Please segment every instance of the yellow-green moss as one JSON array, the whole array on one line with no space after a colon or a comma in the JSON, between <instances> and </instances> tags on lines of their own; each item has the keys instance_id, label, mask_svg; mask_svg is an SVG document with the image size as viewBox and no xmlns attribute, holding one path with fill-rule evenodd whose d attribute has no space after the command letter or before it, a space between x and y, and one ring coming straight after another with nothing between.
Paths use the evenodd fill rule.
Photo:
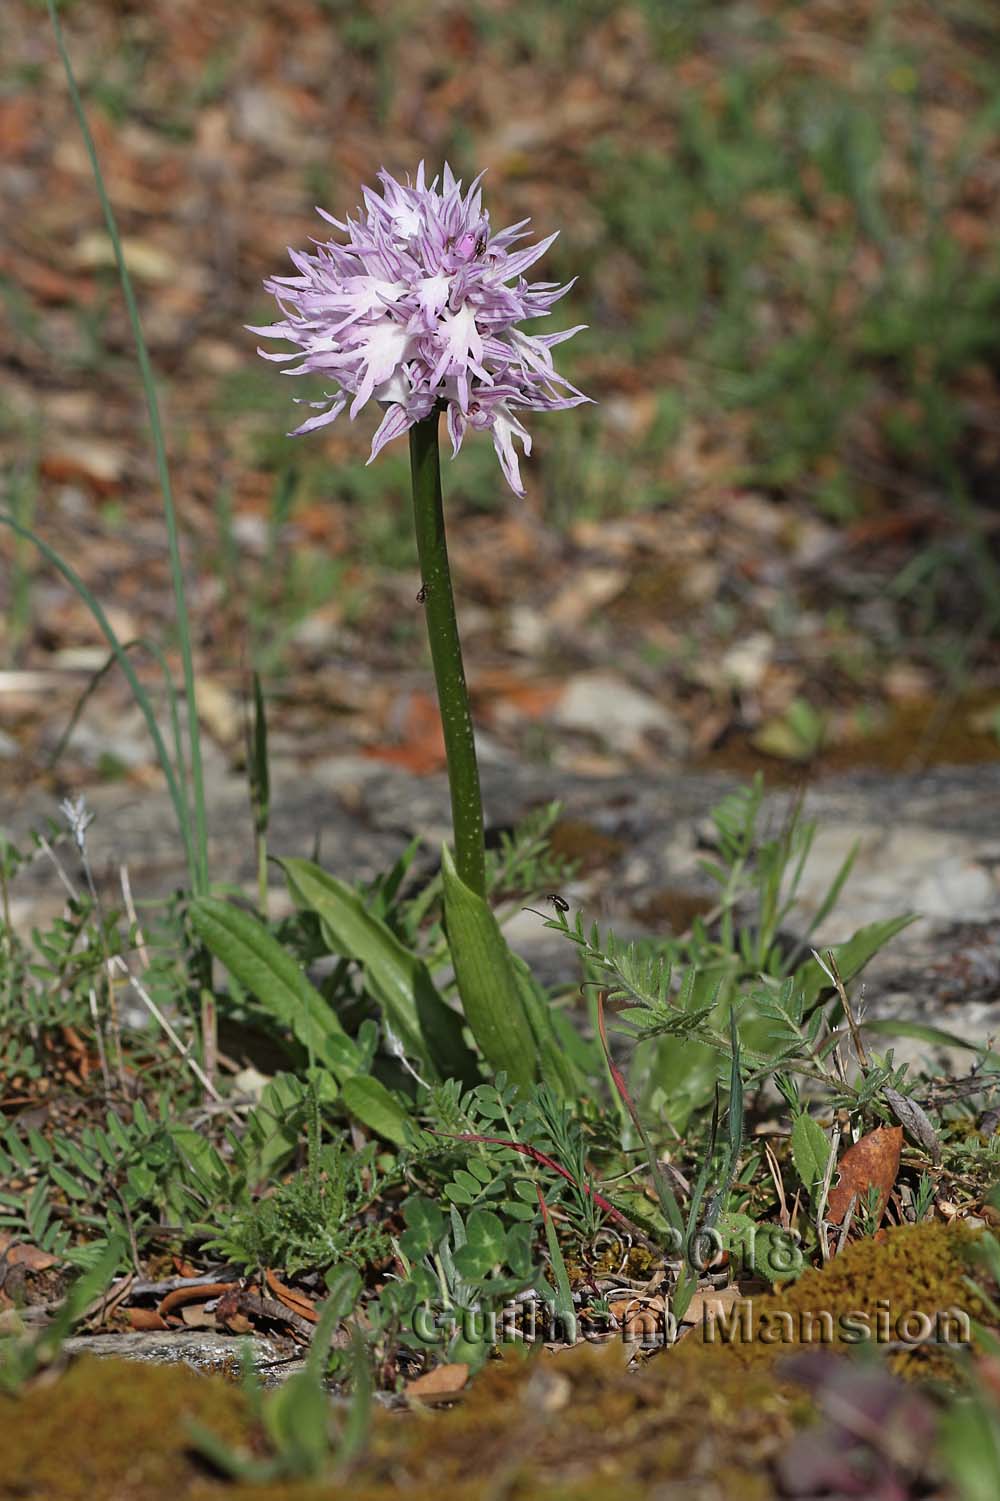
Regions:
<instances>
[{"instance_id":1,"label":"yellow-green moss","mask_svg":"<svg viewBox=\"0 0 1000 1501\"><path fill-rule=\"evenodd\" d=\"M794 1346L829 1344L840 1349L864 1342L888 1347L911 1342L911 1348L892 1352L891 1365L903 1375L953 1377L955 1367L947 1346L960 1338L962 1321L954 1312L974 1320L982 1315L984 1307L964 1282L969 1270L964 1253L974 1237L960 1226L937 1224L900 1227L889 1231L883 1241L858 1240L820 1269L806 1271L796 1282L773 1294L753 1299L747 1323L731 1319L732 1337L725 1340L705 1326L698 1328L698 1340L728 1349L741 1364L770 1363ZM921 1315L933 1325L931 1340L920 1343L913 1340L917 1329L900 1321ZM869 1341L859 1340L858 1330L867 1325Z\"/></svg>"},{"instance_id":2,"label":"yellow-green moss","mask_svg":"<svg viewBox=\"0 0 1000 1501\"><path fill-rule=\"evenodd\" d=\"M600 1497L644 1498L661 1483L684 1481L688 1496L727 1494L749 1499L772 1495L768 1464L809 1407L801 1397L791 1397L767 1374L748 1376L732 1362L708 1382L679 1376L669 1354L629 1374L620 1343L598 1348L583 1346L554 1356L540 1355L524 1362L511 1355L483 1373L461 1408L410 1429L393 1444L372 1456L371 1468L388 1483L385 1491L370 1494L387 1500L393 1475L406 1495L439 1492L479 1498L502 1479L502 1494L520 1501L540 1496L577 1501ZM725 1490L717 1491L723 1474L728 1478Z\"/></svg>"},{"instance_id":3,"label":"yellow-green moss","mask_svg":"<svg viewBox=\"0 0 1000 1501\"><path fill-rule=\"evenodd\" d=\"M187 1418L197 1418L232 1442L246 1435L246 1404L241 1392L230 1384L204 1377L183 1365L164 1366L83 1357L53 1383L41 1382L19 1398L0 1398L0 1499L43 1501L182 1501L206 1472L186 1450L185 1425Z\"/></svg>"},{"instance_id":4,"label":"yellow-green moss","mask_svg":"<svg viewBox=\"0 0 1000 1501\"><path fill-rule=\"evenodd\" d=\"M340 1481L233 1487L208 1476L185 1448L184 1417L196 1416L231 1442L250 1443L249 1415L239 1390L185 1369L85 1359L48 1386L39 1385L19 1400L0 1400L3 1441L0 1501L333 1501L342 1496L357 1501L435 1501L445 1491L457 1501L482 1501L498 1493L513 1501L606 1501L607 1496L636 1501L664 1487L681 1484L689 1501L710 1501L729 1495L749 1501L772 1496L771 1462L796 1426L812 1415L808 1398L783 1382L779 1359L790 1351L787 1342L708 1343L698 1332L629 1372L620 1342L524 1358L514 1351L488 1366L454 1410L377 1415L368 1454L358 1469ZM983 1311L964 1283L966 1232L931 1225L893 1230L883 1243L858 1242L820 1271L809 1271L792 1286L754 1301L756 1328L767 1315L829 1312L835 1323L844 1313L918 1310L931 1315L957 1306L975 1317ZM927 1373L926 1354L906 1356L909 1375ZM949 1372L946 1354L938 1350L935 1375Z\"/></svg>"}]
</instances>

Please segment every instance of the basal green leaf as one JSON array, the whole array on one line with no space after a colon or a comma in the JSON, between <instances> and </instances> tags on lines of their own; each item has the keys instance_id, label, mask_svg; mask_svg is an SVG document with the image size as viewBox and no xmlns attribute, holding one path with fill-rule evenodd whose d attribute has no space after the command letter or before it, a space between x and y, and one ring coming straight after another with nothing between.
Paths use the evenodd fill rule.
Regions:
<instances>
[{"instance_id":1,"label":"basal green leaf","mask_svg":"<svg viewBox=\"0 0 1000 1501\"><path fill-rule=\"evenodd\" d=\"M257 917L216 898L198 897L190 905L191 922L202 941L246 989L252 992L266 1009L293 1032L298 1041L336 1073L349 1072L359 1067L358 1051L327 1002L311 984L292 955L276 940Z\"/></svg>"},{"instance_id":2,"label":"basal green leaf","mask_svg":"<svg viewBox=\"0 0 1000 1501\"><path fill-rule=\"evenodd\" d=\"M536 1070L536 1048L534 1035L526 1014L508 948L495 918L486 902L459 878L450 850L445 846L442 852L442 868L446 930L457 984L467 1022L488 1063L496 1070L504 1069L511 1081L526 1087L533 1081Z\"/></svg>"},{"instance_id":3,"label":"basal green leaf","mask_svg":"<svg viewBox=\"0 0 1000 1501\"><path fill-rule=\"evenodd\" d=\"M366 1126L381 1136L399 1146L407 1145L413 1134L407 1113L382 1082L372 1076L351 1076L343 1079L341 1087L342 1098L347 1110Z\"/></svg>"},{"instance_id":4,"label":"basal green leaf","mask_svg":"<svg viewBox=\"0 0 1000 1501\"><path fill-rule=\"evenodd\" d=\"M541 1075L561 1098L567 1100L579 1099L584 1087L583 1078L569 1055L562 1046L555 1030L551 1008L548 998L526 962L521 956L509 951L514 976L520 997L537 1046Z\"/></svg>"},{"instance_id":5,"label":"basal green leaf","mask_svg":"<svg viewBox=\"0 0 1000 1501\"><path fill-rule=\"evenodd\" d=\"M362 963L372 994L382 1007L387 1020L410 1054L436 1070L442 1078L458 1077L470 1083L479 1077L474 1058L462 1038L461 1018L443 1001L423 960L409 951L379 917L366 909L358 892L312 862L300 859L288 859L281 861L294 901L318 915L324 934L334 951Z\"/></svg>"}]
</instances>

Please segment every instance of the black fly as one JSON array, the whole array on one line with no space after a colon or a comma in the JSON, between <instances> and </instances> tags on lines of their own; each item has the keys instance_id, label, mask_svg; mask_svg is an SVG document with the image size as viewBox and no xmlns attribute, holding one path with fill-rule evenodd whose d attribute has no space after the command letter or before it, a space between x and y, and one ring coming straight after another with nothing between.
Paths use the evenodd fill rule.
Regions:
<instances>
[{"instance_id":1,"label":"black fly","mask_svg":"<svg viewBox=\"0 0 1000 1501\"><path fill-rule=\"evenodd\" d=\"M569 904L563 897L556 893L550 893L544 898L555 908L559 914L563 915L569 911ZM548 917L536 909L528 907L521 910L530 911L547 923L557 922L558 919Z\"/></svg>"},{"instance_id":2,"label":"black fly","mask_svg":"<svg viewBox=\"0 0 1000 1501\"><path fill-rule=\"evenodd\" d=\"M428 588L426 583L423 583L416 597L416 601L421 604L425 603L428 595Z\"/></svg>"}]
</instances>

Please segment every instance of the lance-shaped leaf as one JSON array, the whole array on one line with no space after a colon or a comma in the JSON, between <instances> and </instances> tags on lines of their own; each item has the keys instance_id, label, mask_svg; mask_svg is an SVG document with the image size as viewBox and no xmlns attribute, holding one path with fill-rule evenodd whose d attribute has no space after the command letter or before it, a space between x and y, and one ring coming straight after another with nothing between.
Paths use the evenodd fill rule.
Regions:
<instances>
[{"instance_id":1,"label":"lance-shaped leaf","mask_svg":"<svg viewBox=\"0 0 1000 1501\"><path fill-rule=\"evenodd\" d=\"M463 1040L461 1019L441 997L423 960L408 950L382 920L366 909L359 893L309 860L291 858L280 861L296 904L317 913L324 937L333 951L362 963L372 996L378 1001L394 1033L399 1037L409 1055L426 1063L442 1077L457 1077L471 1084L479 1079L474 1057Z\"/></svg>"},{"instance_id":2,"label":"lance-shaped leaf","mask_svg":"<svg viewBox=\"0 0 1000 1501\"><path fill-rule=\"evenodd\" d=\"M382 1082L371 1076L356 1075L344 1079L342 1085L342 1096L346 1109L378 1134L400 1146L406 1145L413 1137L406 1112Z\"/></svg>"},{"instance_id":3,"label":"lance-shaped leaf","mask_svg":"<svg viewBox=\"0 0 1000 1501\"><path fill-rule=\"evenodd\" d=\"M831 947L841 978L845 984L859 974L877 952L899 932L916 920L916 914L912 913L867 925L856 931L848 941ZM807 1007L830 985L829 977L815 957L800 968L796 974L795 988Z\"/></svg>"},{"instance_id":4,"label":"lance-shaped leaf","mask_svg":"<svg viewBox=\"0 0 1000 1501\"><path fill-rule=\"evenodd\" d=\"M279 943L257 917L222 900L210 897L197 897L189 907L192 924L199 937L242 986L249 990L275 1018L290 1029L299 1042L337 1074L361 1068L359 1051L322 995L314 988L292 955Z\"/></svg>"},{"instance_id":5,"label":"lance-shaped leaf","mask_svg":"<svg viewBox=\"0 0 1000 1501\"><path fill-rule=\"evenodd\" d=\"M510 952L511 965L527 1018L535 1039L542 1077L562 1099L575 1100L584 1092L583 1075L563 1046L555 1028L549 1000L527 963L520 955Z\"/></svg>"},{"instance_id":6,"label":"lance-shaped leaf","mask_svg":"<svg viewBox=\"0 0 1000 1501\"><path fill-rule=\"evenodd\" d=\"M322 995L312 986L295 960L254 915L215 898L199 897L190 906L191 922L202 941L240 983L257 998L337 1080L347 1110L372 1131L401 1146L410 1138L403 1110L381 1082L364 1074L365 1065L360 1051Z\"/></svg>"},{"instance_id":7,"label":"lance-shaped leaf","mask_svg":"<svg viewBox=\"0 0 1000 1501\"><path fill-rule=\"evenodd\" d=\"M486 901L464 883L456 870L450 850L445 846L442 851L442 869L446 933L459 992L467 1022L488 1063L496 1070L505 1070L511 1081L527 1087L533 1081L536 1070L535 1039L524 1008L509 951L498 924Z\"/></svg>"}]
</instances>

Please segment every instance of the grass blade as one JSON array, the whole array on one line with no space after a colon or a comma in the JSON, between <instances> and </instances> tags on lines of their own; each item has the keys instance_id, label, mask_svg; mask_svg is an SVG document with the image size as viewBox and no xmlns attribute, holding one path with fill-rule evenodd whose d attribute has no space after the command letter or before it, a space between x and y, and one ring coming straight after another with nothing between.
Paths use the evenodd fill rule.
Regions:
<instances>
[{"instance_id":1,"label":"grass blade","mask_svg":"<svg viewBox=\"0 0 1000 1501\"><path fill-rule=\"evenodd\" d=\"M159 763L164 773L186 853L189 869L193 880L197 869L188 807L157 722L149 696L139 680L127 655L127 648L120 641L97 598L72 567L48 543L4 513L0 513L0 523L9 527L18 535L32 542L42 554L67 581L88 607L107 641L116 660L122 669L148 728Z\"/></svg>"},{"instance_id":2,"label":"grass blade","mask_svg":"<svg viewBox=\"0 0 1000 1501\"><path fill-rule=\"evenodd\" d=\"M194 888L199 895L208 892L207 829L203 775L192 650L180 554L178 528L154 378L133 289L114 213L107 193L96 150L60 24L55 0L46 0L59 54L65 71L74 113L85 145L115 259L134 341L147 407L157 474L163 500L186 701L193 787L196 861Z\"/></svg>"},{"instance_id":3,"label":"grass blade","mask_svg":"<svg viewBox=\"0 0 1000 1501\"><path fill-rule=\"evenodd\" d=\"M614 1084L629 1113L645 1149L654 1185L665 1220L679 1235L683 1235L683 1219L675 1196L663 1174L654 1148L629 1091L624 1076L612 1057L607 1038L604 1003L606 992L599 990L597 998L597 1013L599 1036Z\"/></svg>"}]
</instances>

